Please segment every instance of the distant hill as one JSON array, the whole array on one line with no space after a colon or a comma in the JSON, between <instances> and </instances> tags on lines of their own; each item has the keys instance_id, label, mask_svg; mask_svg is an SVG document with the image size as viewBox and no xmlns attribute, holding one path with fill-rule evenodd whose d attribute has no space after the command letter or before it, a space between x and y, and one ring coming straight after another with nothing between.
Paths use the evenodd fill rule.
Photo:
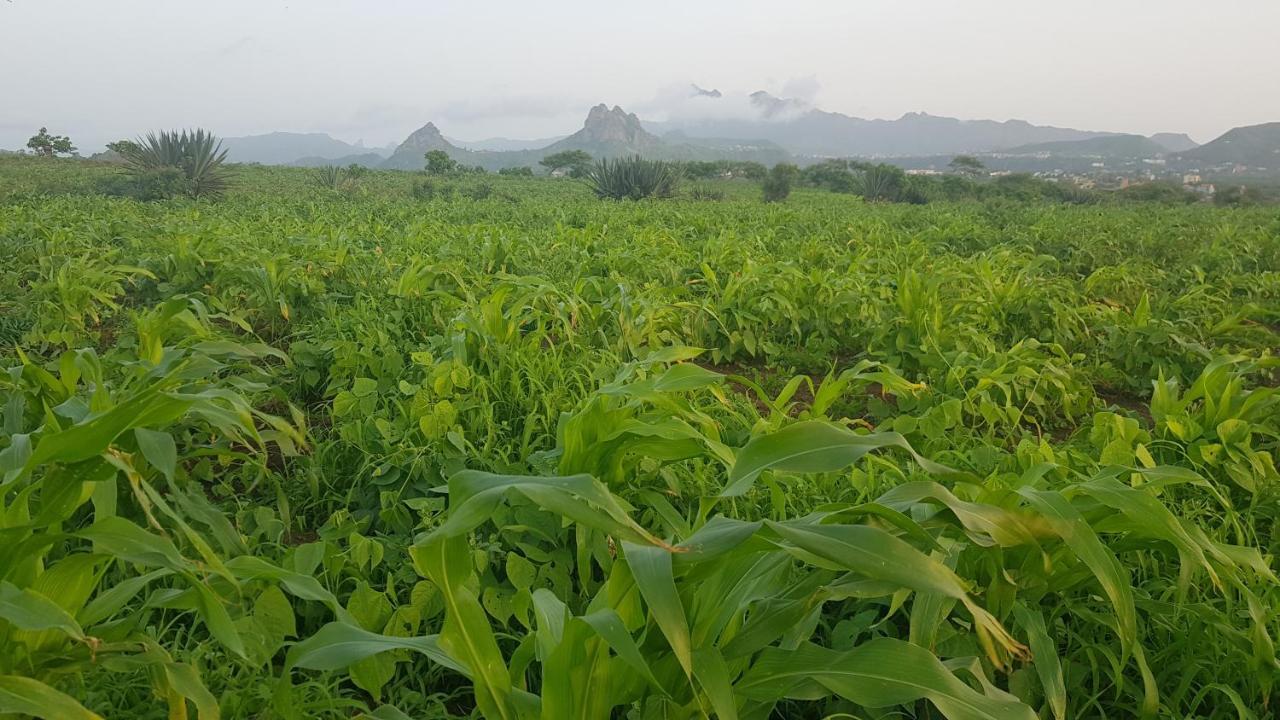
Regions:
<instances>
[{"instance_id":1,"label":"distant hill","mask_svg":"<svg viewBox=\"0 0 1280 720\"><path fill-rule=\"evenodd\" d=\"M425 153L434 150L443 150L453 159L468 165L477 164L473 158L477 153L455 146L446 139L432 122L428 123L408 136L380 166L387 169L420 170L425 166Z\"/></svg>"},{"instance_id":2,"label":"distant hill","mask_svg":"<svg viewBox=\"0 0 1280 720\"><path fill-rule=\"evenodd\" d=\"M705 110L702 119L649 123L649 130L656 132L682 131L691 138L757 139L770 141L793 154L823 157L849 156L880 157L936 155L993 151L1037 143L1080 140L1115 134L1035 125L1022 121L963 120L920 113L908 113L895 120L869 120L808 107L800 101L775 97L761 90L750 95L750 105L757 110L753 117L730 117L729 106L725 107L726 117L715 117L716 98L697 98Z\"/></svg>"},{"instance_id":3,"label":"distant hill","mask_svg":"<svg viewBox=\"0 0 1280 720\"><path fill-rule=\"evenodd\" d=\"M386 158L382 155L374 152L350 155L334 158L313 156L301 158L288 163L290 166L303 167L318 167L331 165L344 167L353 164L370 168L380 167Z\"/></svg>"},{"instance_id":4,"label":"distant hill","mask_svg":"<svg viewBox=\"0 0 1280 720\"><path fill-rule=\"evenodd\" d=\"M228 150L228 161L241 163L288 164L302 158L318 158L333 159L366 154L377 151L336 139L324 133L306 133L274 132L261 135L222 138L223 147Z\"/></svg>"},{"instance_id":5,"label":"distant hill","mask_svg":"<svg viewBox=\"0 0 1280 720\"><path fill-rule=\"evenodd\" d=\"M1229 164L1240 164L1248 166L1274 168L1280 167L1280 122L1233 128L1216 139L1210 142L1180 154L1181 159L1193 161L1208 165Z\"/></svg>"},{"instance_id":6,"label":"distant hill","mask_svg":"<svg viewBox=\"0 0 1280 720\"><path fill-rule=\"evenodd\" d=\"M582 129L563 139L546 147L546 153L552 153L574 149L587 151L594 157L608 157L633 154L651 154L664 143L659 137L645 130L639 118L616 105L611 109L603 103L591 108Z\"/></svg>"},{"instance_id":7,"label":"distant hill","mask_svg":"<svg viewBox=\"0 0 1280 720\"><path fill-rule=\"evenodd\" d=\"M542 148L559 141L567 137L562 135L553 137L538 139L516 139L501 137L490 138L473 141L467 141L450 138L445 138L452 144L463 149L477 151L493 151L500 152L530 150Z\"/></svg>"},{"instance_id":8,"label":"distant hill","mask_svg":"<svg viewBox=\"0 0 1280 720\"><path fill-rule=\"evenodd\" d=\"M1182 133L1157 133L1150 136L1150 139L1163 147L1169 152L1178 153L1183 152L1200 146L1187 135Z\"/></svg>"},{"instance_id":9,"label":"distant hill","mask_svg":"<svg viewBox=\"0 0 1280 720\"><path fill-rule=\"evenodd\" d=\"M1166 148L1153 140L1140 135L1111 135L1080 140L1051 142L1025 145L1000 151L1000 154L1019 155L1032 155L1044 153L1066 157L1146 158L1166 154Z\"/></svg>"},{"instance_id":10,"label":"distant hill","mask_svg":"<svg viewBox=\"0 0 1280 720\"><path fill-rule=\"evenodd\" d=\"M580 131L539 148L504 151L481 151L465 149L451 142L430 122L409 136L380 167L389 169L418 170L423 168L425 152L441 149L458 163L493 170L509 167L534 166L547 155L567 150L583 150L595 158L617 157L635 154L667 160L748 160L771 164L789 159L788 153L777 145L765 140L741 140L718 138L692 138L678 134L663 139L646 130L637 116L620 108L602 104L592 107Z\"/></svg>"}]
</instances>

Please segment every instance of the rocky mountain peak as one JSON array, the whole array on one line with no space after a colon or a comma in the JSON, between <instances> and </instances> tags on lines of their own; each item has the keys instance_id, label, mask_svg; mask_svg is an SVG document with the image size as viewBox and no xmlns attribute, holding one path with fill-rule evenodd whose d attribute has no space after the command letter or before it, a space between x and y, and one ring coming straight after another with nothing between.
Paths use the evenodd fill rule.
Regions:
<instances>
[{"instance_id":1,"label":"rocky mountain peak","mask_svg":"<svg viewBox=\"0 0 1280 720\"><path fill-rule=\"evenodd\" d=\"M618 144L630 146L645 144L656 138L643 129L640 119L633 113L629 113L616 105L610 108L603 103L591 108L582 130L578 134L580 140L598 144Z\"/></svg>"}]
</instances>

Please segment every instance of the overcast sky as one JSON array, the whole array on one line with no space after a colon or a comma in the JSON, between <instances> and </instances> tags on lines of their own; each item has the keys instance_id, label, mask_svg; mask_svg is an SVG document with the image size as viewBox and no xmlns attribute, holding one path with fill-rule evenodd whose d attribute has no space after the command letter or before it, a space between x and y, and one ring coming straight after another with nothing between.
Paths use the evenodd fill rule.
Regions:
<instances>
[{"instance_id":1,"label":"overcast sky","mask_svg":"<svg viewBox=\"0 0 1280 720\"><path fill-rule=\"evenodd\" d=\"M758 89L803 96L820 108L868 118L895 118L910 110L964 118L1010 119L1095 130L1188 133L1203 143L1233 126L1280 120L1280 0L1073 0L1067 3L1018 0L766 0L650 0L629 4L595 1L221 0L0 0L0 148L19 148L40 125L68 135L88 152L106 141L157 128L202 126L228 136L283 130L327 132L342 139L383 146L432 119L450 137L473 140L498 135L528 139L573 132L592 104L606 101L658 120L690 83L741 95Z\"/></svg>"}]
</instances>

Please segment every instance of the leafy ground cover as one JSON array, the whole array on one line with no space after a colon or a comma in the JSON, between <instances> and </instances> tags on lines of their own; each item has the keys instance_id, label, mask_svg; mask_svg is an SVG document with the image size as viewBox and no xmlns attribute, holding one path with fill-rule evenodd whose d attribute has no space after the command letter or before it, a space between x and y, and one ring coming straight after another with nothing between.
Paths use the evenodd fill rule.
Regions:
<instances>
[{"instance_id":1,"label":"leafy ground cover","mask_svg":"<svg viewBox=\"0 0 1280 720\"><path fill-rule=\"evenodd\" d=\"M758 184L713 182L716 200L600 201L580 182L510 177L459 180L459 193L415 194L411 174L371 172L344 192L324 191L305 170L242 167L222 200L145 203L95 194L114 169L85 163L5 159L0 175L0 539L0 716L172 718L702 718L1268 718L1277 704L1276 450L1280 419L1275 352L1280 343L1280 216L1270 209L993 203L886 205L800 188L785 203L761 203Z\"/></svg>"}]
</instances>

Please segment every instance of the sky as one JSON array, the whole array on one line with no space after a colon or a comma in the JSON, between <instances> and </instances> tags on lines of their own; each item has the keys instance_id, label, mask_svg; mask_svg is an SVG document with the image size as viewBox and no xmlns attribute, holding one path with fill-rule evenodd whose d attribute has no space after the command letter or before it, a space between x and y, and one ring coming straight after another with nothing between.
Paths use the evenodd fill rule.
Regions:
<instances>
[{"instance_id":1,"label":"sky","mask_svg":"<svg viewBox=\"0 0 1280 720\"><path fill-rule=\"evenodd\" d=\"M472 140L495 136L535 138L567 134L579 128L590 106L604 101L658 121L683 112L690 83L738 98L758 89L801 98L819 108L867 118L895 118L912 111L970 119L1012 119L1083 129L1142 133L1185 132L1202 143L1235 126L1280 120L1280 0L1075 0L1068 2L1013 0L769 0L647 0L626 5L595 1L421 0L218 0L0 0L0 148L19 148L43 124L90 152L108 141L162 128L205 127L224 137L279 131L322 132L375 147L397 142L430 120L450 137Z\"/></svg>"}]
</instances>

